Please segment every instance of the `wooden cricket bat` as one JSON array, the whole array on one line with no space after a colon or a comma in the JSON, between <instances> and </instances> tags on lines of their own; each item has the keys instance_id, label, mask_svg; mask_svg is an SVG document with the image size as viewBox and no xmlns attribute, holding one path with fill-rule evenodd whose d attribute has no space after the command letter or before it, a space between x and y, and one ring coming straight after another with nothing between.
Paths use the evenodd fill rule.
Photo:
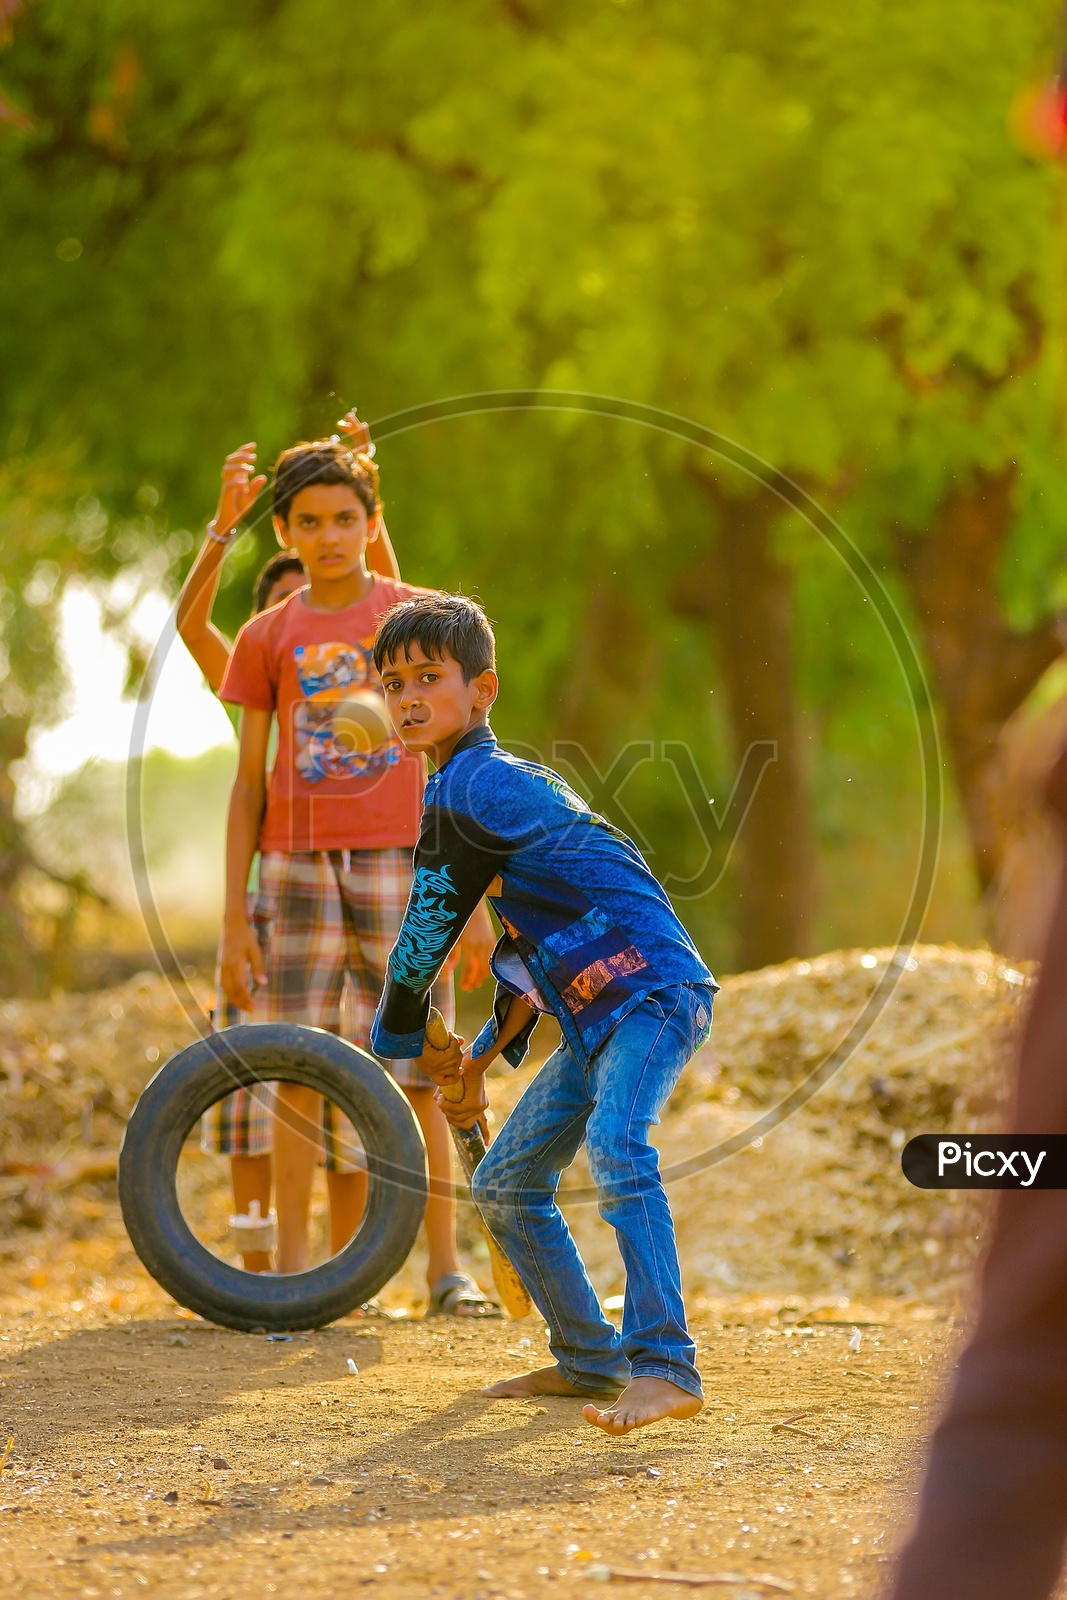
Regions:
<instances>
[{"instance_id":1,"label":"wooden cricket bat","mask_svg":"<svg viewBox=\"0 0 1067 1600\"><path fill-rule=\"evenodd\" d=\"M519 1321L531 1313L532 1302L520 1278L482 1222L488 1248L493 1280L503 1306L510 1317ZM450 1125L455 1147L469 1185L478 1165L484 1156L489 1142L487 1129L481 1123L470 1129L463 1129ZM431 1008L426 1027L426 1039L436 1049L446 1049L451 1035L441 1014L436 1008ZM453 1101L463 1100L464 1084L457 1082L442 1086L443 1097Z\"/></svg>"}]
</instances>

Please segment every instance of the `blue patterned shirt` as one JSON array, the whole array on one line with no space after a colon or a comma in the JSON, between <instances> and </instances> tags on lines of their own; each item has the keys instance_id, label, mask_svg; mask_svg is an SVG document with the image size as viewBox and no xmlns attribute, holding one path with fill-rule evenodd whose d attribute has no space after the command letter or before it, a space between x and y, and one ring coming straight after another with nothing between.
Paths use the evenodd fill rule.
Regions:
<instances>
[{"instance_id":1,"label":"blue patterned shirt","mask_svg":"<svg viewBox=\"0 0 1067 1600\"><path fill-rule=\"evenodd\" d=\"M498 875L502 886L489 899L505 930L490 963L499 985L494 1014L473 1045L475 1057L490 1048L515 993L556 1016L568 1045L586 1062L621 1019L653 991L682 982L714 986L714 979L634 843L588 807L555 771L502 751L489 727L478 727L463 737L449 761L428 780L408 908L390 959L386 985L370 1036L373 1050L385 1059L408 1059L422 1055L431 986L475 907ZM501 1053L515 1067L523 1059L536 1017Z\"/></svg>"}]
</instances>

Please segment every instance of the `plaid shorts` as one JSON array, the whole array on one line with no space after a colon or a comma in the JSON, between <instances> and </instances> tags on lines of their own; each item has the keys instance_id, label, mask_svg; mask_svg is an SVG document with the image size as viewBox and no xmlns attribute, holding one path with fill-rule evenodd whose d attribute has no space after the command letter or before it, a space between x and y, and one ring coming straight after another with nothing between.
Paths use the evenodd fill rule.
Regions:
<instances>
[{"instance_id":1,"label":"plaid shorts","mask_svg":"<svg viewBox=\"0 0 1067 1600\"><path fill-rule=\"evenodd\" d=\"M402 923L411 881L411 851L401 848L289 854L272 852L261 858L259 891L250 915L263 947L268 983L253 994L253 1012L245 1017L228 1006L220 1007L216 1023L286 1021L326 1028L369 1050L370 1030L385 980L387 960ZM206 1152L231 1155L268 1153L272 1146L273 1087L266 1084L235 1092L212 1107L203 1119L201 1146ZM365 1163L352 1125L327 1102L324 1106L323 1142L327 1169L345 1171ZM452 978L440 978L430 996L450 1028L455 1025ZM387 1070L402 1086L421 1087L428 1083L412 1061L392 1061Z\"/></svg>"}]
</instances>

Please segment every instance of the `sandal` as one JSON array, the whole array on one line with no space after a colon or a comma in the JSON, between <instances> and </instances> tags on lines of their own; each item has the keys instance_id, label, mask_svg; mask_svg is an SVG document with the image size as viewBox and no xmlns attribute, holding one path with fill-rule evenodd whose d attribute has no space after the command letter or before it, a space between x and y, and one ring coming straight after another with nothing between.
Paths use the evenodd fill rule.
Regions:
<instances>
[{"instance_id":1,"label":"sandal","mask_svg":"<svg viewBox=\"0 0 1067 1600\"><path fill-rule=\"evenodd\" d=\"M502 1318L502 1310L498 1303L485 1297L471 1274L459 1272L442 1277L434 1284L430 1292L427 1316L450 1316L460 1320L480 1320ZM463 1310L465 1306L473 1309Z\"/></svg>"},{"instance_id":2,"label":"sandal","mask_svg":"<svg viewBox=\"0 0 1067 1600\"><path fill-rule=\"evenodd\" d=\"M376 1297L358 1306L354 1315L361 1318L377 1318L391 1321L398 1319L383 1306Z\"/></svg>"}]
</instances>

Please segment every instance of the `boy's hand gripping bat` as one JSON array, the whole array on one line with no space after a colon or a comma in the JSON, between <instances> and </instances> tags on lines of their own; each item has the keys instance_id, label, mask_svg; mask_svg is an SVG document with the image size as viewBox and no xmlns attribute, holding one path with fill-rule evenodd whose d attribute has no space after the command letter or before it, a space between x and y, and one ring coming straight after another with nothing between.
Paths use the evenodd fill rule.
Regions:
<instances>
[{"instance_id":1,"label":"boy's hand gripping bat","mask_svg":"<svg viewBox=\"0 0 1067 1600\"><path fill-rule=\"evenodd\" d=\"M510 1317L517 1320L528 1316L533 1308L530 1298L517 1273L482 1223L488 1246L493 1279L502 1304ZM487 1130L480 1124L467 1130L450 1125L459 1160L469 1184L476 1169L486 1152L488 1140ZM426 1027L426 1039L435 1050L448 1048L450 1034L441 1014L436 1008L431 1008ZM441 1086L444 1098L455 1101L462 1100L465 1091L462 1081Z\"/></svg>"}]
</instances>

